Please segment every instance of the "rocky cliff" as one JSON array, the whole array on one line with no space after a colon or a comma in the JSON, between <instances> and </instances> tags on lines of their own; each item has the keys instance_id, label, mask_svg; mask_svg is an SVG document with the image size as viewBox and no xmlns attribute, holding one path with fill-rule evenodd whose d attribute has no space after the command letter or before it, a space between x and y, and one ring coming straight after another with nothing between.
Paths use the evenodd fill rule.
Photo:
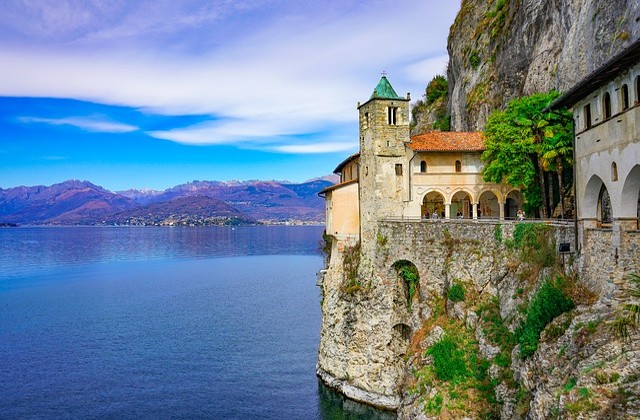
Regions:
<instances>
[{"instance_id":1,"label":"rocky cliff","mask_svg":"<svg viewBox=\"0 0 640 420\"><path fill-rule=\"evenodd\" d=\"M448 47L450 61L448 66L449 98L448 108L451 116L451 131L473 131L482 129L489 114L496 109L503 108L509 100L521 96L552 89L564 91L593 71L605 61L640 37L640 1L634 0L463 0L460 11L450 31Z\"/></svg>"},{"instance_id":2,"label":"rocky cliff","mask_svg":"<svg viewBox=\"0 0 640 420\"><path fill-rule=\"evenodd\" d=\"M638 236L622 255L613 256L609 249L598 252L598 244L610 243L610 231L592 232L594 242L585 253L598 263L575 265L571 257L557 255L557 243L570 242L574 235L572 225L552 227L526 223L453 223L417 222L379 222L375 247L370 253L362 252L357 244L334 240L331 258L322 286L322 328L317 372L324 382L356 400L397 411L400 419L459 418L545 419L550 418L630 419L640 417L640 333L631 327L627 339L615 333L613 326L621 316L620 308L631 301L635 285L626 276L632 269L638 270ZM580 278L575 270L582 265Z\"/></svg>"}]
</instances>

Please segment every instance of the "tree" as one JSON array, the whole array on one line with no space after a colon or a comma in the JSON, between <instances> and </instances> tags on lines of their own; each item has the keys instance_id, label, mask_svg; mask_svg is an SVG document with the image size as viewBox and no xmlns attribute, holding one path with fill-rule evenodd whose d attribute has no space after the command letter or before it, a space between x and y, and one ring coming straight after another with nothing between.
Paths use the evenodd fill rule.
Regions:
<instances>
[{"instance_id":1,"label":"tree","mask_svg":"<svg viewBox=\"0 0 640 420\"><path fill-rule=\"evenodd\" d=\"M548 93L540 93L512 100L503 111L496 111L490 115L484 130L485 144L486 149L482 156L485 163L483 174L485 181L496 182L505 182L520 189L525 201L525 212L538 215L541 209L543 217L549 217L554 203L547 200L548 181L545 173L550 171L556 173L562 178L563 171L572 165L572 116L568 110L550 111L546 109L559 95L555 90ZM560 195L562 201L563 185L560 179Z\"/></svg>"}]
</instances>

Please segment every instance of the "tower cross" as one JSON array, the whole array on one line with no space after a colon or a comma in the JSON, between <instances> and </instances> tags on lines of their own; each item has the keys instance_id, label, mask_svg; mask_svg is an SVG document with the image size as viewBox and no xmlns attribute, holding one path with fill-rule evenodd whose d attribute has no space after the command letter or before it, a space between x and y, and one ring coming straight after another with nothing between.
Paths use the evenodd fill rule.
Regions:
<instances>
[{"instance_id":1,"label":"tower cross","mask_svg":"<svg viewBox=\"0 0 640 420\"><path fill-rule=\"evenodd\" d=\"M384 69L381 74L382 74L382 77L386 77L387 73Z\"/></svg>"}]
</instances>

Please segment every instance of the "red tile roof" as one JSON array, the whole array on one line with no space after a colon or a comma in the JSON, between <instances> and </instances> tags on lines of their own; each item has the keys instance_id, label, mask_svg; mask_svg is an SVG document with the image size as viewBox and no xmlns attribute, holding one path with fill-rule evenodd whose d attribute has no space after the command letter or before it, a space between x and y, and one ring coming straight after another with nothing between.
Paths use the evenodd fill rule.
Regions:
<instances>
[{"instance_id":1,"label":"red tile roof","mask_svg":"<svg viewBox=\"0 0 640 420\"><path fill-rule=\"evenodd\" d=\"M411 137L408 147L415 151L423 152L432 151L442 152L457 151L481 151L485 150L484 143L481 132L448 132L434 131Z\"/></svg>"}]
</instances>

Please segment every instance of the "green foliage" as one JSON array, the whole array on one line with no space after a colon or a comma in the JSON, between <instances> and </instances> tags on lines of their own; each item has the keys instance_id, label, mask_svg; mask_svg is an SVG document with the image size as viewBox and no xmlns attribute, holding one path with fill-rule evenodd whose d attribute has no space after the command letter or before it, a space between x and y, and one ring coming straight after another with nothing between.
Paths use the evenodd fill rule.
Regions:
<instances>
[{"instance_id":1,"label":"green foliage","mask_svg":"<svg viewBox=\"0 0 640 420\"><path fill-rule=\"evenodd\" d=\"M438 99L447 96L448 92L448 82L445 76L441 75L436 75L429 83L426 88L426 92L425 94L426 100L426 104L429 105Z\"/></svg>"},{"instance_id":2,"label":"green foliage","mask_svg":"<svg viewBox=\"0 0 640 420\"><path fill-rule=\"evenodd\" d=\"M542 193L546 176L541 176L546 170L562 173L572 166L573 119L571 113L565 109L551 112L542 112L560 95L556 90L511 100L504 111L495 111L489 116L484 132L486 150L482 156L485 163L483 174L485 181L500 183L504 181L520 189L525 201L525 213L536 215L544 203Z\"/></svg>"},{"instance_id":3,"label":"green foliage","mask_svg":"<svg viewBox=\"0 0 640 420\"><path fill-rule=\"evenodd\" d=\"M509 242L509 245L521 250L522 258L524 262L534 262L539 264L543 267L551 267L556 261L555 241L551 235L551 228L547 225L539 223L519 223L514 227L513 241Z\"/></svg>"},{"instance_id":4,"label":"green foliage","mask_svg":"<svg viewBox=\"0 0 640 420\"><path fill-rule=\"evenodd\" d=\"M502 230L502 226L499 224L497 224L494 231L494 237L498 243L502 243L503 235Z\"/></svg>"},{"instance_id":5,"label":"green foliage","mask_svg":"<svg viewBox=\"0 0 640 420\"><path fill-rule=\"evenodd\" d=\"M449 301L456 302L465 301L465 288L461 283L456 281L450 287L447 293L447 297Z\"/></svg>"},{"instance_id":6,"label":"green foliage","mask_svg":"<svg viewBox=\"0 0 640 420\"><path fill-rule=\"evenodd\" d=\"M433 125L433 128L437 130L444 131L450 131L451 127L451 116L446 114L441 114L443 115L438 115L436 120Z\"/></svg>"},{"instance_id":7,"label":"green foliage","mask_svg":"<svg viewBox=\"0 0 640 420\"><path fill-rule=\"evenodd\" d=\"M402 260L395 263L394 267L402 279L406 282L408 289L408 307L411 311L412 302L416 292L419 281L419 275L416 266L412 263L406 260Z\"/></svg>"},{"instance_id":8,"label":"green foliage","mask_svg":"<svg viewBox=\"0 0 640 420\"><path fill-rule=\"evenodd\" d=\"M436 393L433 398L431 398L426 402L425 407L426 414L429 414L437 416L441 414L443 403L443 398L440 393Z\"/></svg>"},{"instance_id":9,"label":"green foliage","mask_svg":"<svg viewBox=\"0 0 640 420\"><path fill-rule=\"evenodd\" d=\"M449 334L445 334L440 341L437 342L426 352L433 357L433 364L434 372L437 378L443 381L455 382L467 377L470 373L465 360L465 351L458 337Z\"/></svg>"},{"instance_id":10,"label":"green foliage","mask_svg":"<svg viewBox=\"0 0 640 420\"><path fill-rule=\"evenodd\" d=\"M520 345L520 355L524 358L528 358L537 350L539 338L541 333L548 324L557 316L574 308L575 306L570 298L566 295L564 278L558 277L554 280L547 280L534 295L528 305L524 322L516 329L516 336Z\"/></svg>"},{"instance_id":11,"label":"green foliage","mask_svg":"<svg viewBox=\"0 0 640 420\"><path fill-rule=\"evenodd\" d=\"M469 54L469 63L474 70L477 69L480 63L480 59L479 52L476 50L472 50Z\"/></svg>"},{"instance_id":12,"label":"green foliage","mask_svg":"<svg viewBox=\"0 0 640 420\"><path fill-rule=\"evenodd\" d=\"M500 314L500 303L498 297L493 297L492 299L479 305L476 312L482 321L484 326L483 330L484 332L491 342L498 345L504 353L510 354L516 343L515 338L506 325Z\"/></svg>"},{"instance_id":13,"label":"green foliage","mask_svg":"<svg viewBox=\"0 0 640 420\"><path fill-rule=\"evenodd\" d=\"M323 256L325 261L325 265L327 265L329 261L331 256L332 242L332 236L328 235L327 235L326 231L323 231L322 235L322 239L319 244L319 247Z\"/></svg>"},{"instance_id":14,"label":"green foliage","mask_svg":"<svg viewBox=\"0 0 640 420\"><path fill-rule=\"evenodd\" d=\"M377 236L377 244L383 247L387 244L388 240L388 238L380 233L378 233Z\"/></svg>"}]
</instances>

